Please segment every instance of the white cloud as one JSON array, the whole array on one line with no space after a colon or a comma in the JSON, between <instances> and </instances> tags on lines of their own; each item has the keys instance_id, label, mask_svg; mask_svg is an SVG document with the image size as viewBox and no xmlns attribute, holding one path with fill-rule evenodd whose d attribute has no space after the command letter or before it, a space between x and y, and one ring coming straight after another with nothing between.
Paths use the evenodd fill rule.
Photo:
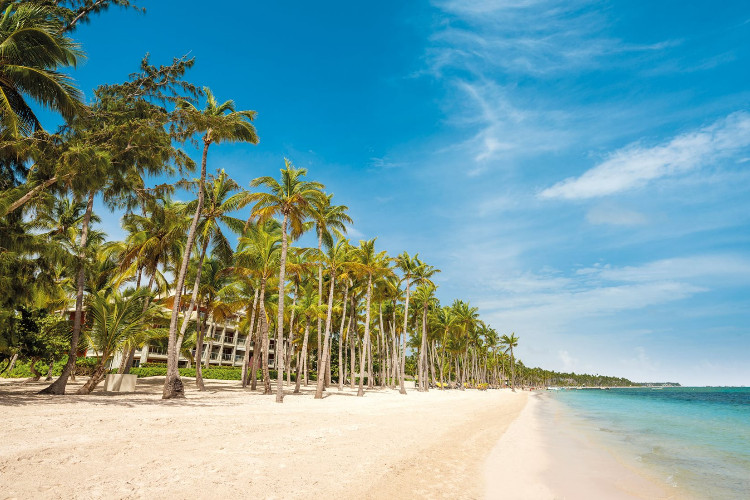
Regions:
<instances>
[{"instance_id":1,"label":"white cloud","mask_svg":"<svg viewBox=\"0 0 750 500\"><path fill-rule=\"evenodd\" d=\"M572 142L573 133L560 125L569 118L565 113L551 109L537 110L523 104L518 97L512 97L509 89L492 81L485 81L472 83L463 80L455 82L457 86L469 100L461 101L462 107L458 114L464 116L464 124L478 128L477 133L455 147L471 156L476 166L468 171L471 176L481 173L486 167L488 161L511 156L537 154L561 149Z\"/></svg>"},{"instance_id":2,"label":"white cloud","mask_svg":"<svg viewBox=\"0 0 750 500\"><path fill-rule=\"evenodd\" d=\"M745 284L750 278L750 259L734 255L706 255L700 256L684 257L660 260L648 263L641 266L628 266L617 268L587 268L579 270L578 274L595 274L602 279L610 281L631 282L646 282L662 280L680 280L713 279L725 284L738 281Z\"/></svg>"},{"instance_id":3,"label":"white cloud","mask_svg":"<svg viewBox=\"0 0 750 500\"><path fill-rule=\"evenodd\" d=\"M579 269L568 276L555 272L523 273L508 277L485 275L484 286L492 287L491 298L477 303L483 315L496 327L508 326L520 331L539 333L567 329L589 318L604 318L630 311L638 311L651 306L677 301L718 288L735 285L744 285L750 278L750 259L732 255L706 255L658 260L638 266L615 267L608 265L597 265Z\"/></svg>"},{"instance_id":4,"label":"white cloud","mask_svg":"<svg viewBox=\"0 0 750 500\"><path fill-rule=\"evenodd\" d=\"M548 0L482 1L448 0L434 2L448 17L433 37L433 47L428 56L431 74L440 75L446 70L453 68L469 69L474 72L496 69L515 75L552 76L577 70L613 64L613 54L638 53L659 51L675 43L668 42L640 45L629 44L602 34L608 23L601 10L591 8L594 4L587 0Z\"/></svg>"},{"instance_id":5,"label":"white cloud","mask_svg":"<svg viewBox=\"0 0 750 500\"><path fill-rule=\"evenodd\" d=\"M570 178L540 192L539 198L585 199L605 196L642 186L653 180L699 168L735 154L750 146L750 113L738 112L701 129L680 135L661 145L650 147L646 147L639 143L633 144L613 153L606 160L577 178Z\"/></svg>"},{"instance_id":6,"label":"white cloud","mask_svg":"<svg viewBox=\"0 0 750 500\"><path fill-rule=\"evenodd\" d=\"M589 222L596 225L604 225L633 226L645 224L649 221L646 216L639 212L623 208L615 205L606 204L595 206L589 210L586 217Z\"/></svg>"},{"instance_id":7,"label":"white cloud","mask_svg":"<svg viewBox=\"0 0 750 500\"><path fill-rule=\"evenodd\" d=\"M349 238L364 238L365 235L356 229L352 226L346 226L346 236Z\"/></svg>"}]
</instances>

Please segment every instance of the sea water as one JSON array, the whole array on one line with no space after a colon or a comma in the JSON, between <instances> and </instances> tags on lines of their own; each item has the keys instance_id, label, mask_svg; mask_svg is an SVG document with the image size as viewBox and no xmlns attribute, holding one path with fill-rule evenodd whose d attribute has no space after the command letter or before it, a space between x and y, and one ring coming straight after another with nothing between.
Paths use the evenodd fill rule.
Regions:
<instances>
[{"instance_id":1,"label":"sea water","mask_svg":"<svg viewBox=\"0 0 750 500\"><path fill-rule=\"evenodd\" d=\"M553 391L553 399L568 409L570 413L601 439L612 445L624 461L634 461L654 478L698 498L729 499L750 498L750 388L685 388L615 388L608 390L590 389Z\"/></svg>"}]
</instances>

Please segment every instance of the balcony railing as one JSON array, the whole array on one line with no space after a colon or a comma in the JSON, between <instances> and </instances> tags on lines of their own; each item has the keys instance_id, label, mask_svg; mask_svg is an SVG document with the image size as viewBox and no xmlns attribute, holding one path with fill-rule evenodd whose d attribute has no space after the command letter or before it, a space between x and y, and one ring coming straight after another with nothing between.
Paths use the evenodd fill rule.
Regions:
<instances>
[{"instance_id":1,"label":"balcony railing","mask_svg":"<svg viewBox=\"0 0 750 500\"><path fill-rule=\"evenodd\" d=\"M167 348L153 347L149 346L149 355L155 355L166 356L167 354Z\"/></svg>"}]
</instances>

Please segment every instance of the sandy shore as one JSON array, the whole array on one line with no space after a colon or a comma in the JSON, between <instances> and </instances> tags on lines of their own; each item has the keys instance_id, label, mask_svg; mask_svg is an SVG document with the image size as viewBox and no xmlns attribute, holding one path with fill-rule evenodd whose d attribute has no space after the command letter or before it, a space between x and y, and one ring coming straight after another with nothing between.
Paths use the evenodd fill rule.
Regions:
<instances>
[{"instance_id":1,"label":"sandy shore","mask_svg":"<svg viewBox=\"0 0 750 500\"><path fill-rule=\"evenodd\" d=\"M284 405L275 403L274 399L237 388L237 382L207 381L207 393L197 393L188 379L188 398L182 401L161 401L161 378L139 380L136 394L51 397L33 394L46 384L24 384L0 379L0 408L3 420L3 442L0 451L0 498L218 498L222 497L307 498L314 494L344 498L482 498L485 493L483 465L491 450L525 406L528 393L506 391L431 391L425 394L410 390L406 397L390 390L370 392L358 399L353 392L332 390L323 401L313 400L311 386L301 395L287 395ZM68 387L72 394L81 381Z\"/></svg>"},{"instance_id":2,"label":"sandy shore","mask_svg":"<svg viewBox=\"0 0 750 500\"><path fill-rule=\"evenodd\" d=\"M564 407L544 393L536 393L529 397L528 403L519 416L506 431L491 452L485 464L486 498L491 499L527 499L531 500L560 499L609 499L665 499L688 498L685 492L676 490L648 475L646 471L623 462L616 453L586 431L564 411Z\"/></svg>"}]
</instances>

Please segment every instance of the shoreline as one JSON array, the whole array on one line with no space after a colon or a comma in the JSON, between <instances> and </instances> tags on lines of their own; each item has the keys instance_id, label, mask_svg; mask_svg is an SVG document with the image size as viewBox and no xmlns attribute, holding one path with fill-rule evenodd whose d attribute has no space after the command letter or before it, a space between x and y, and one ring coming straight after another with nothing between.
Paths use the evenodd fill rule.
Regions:
<instances>
[{"instance_id":1,"label":"shoreline","mask_svg":"<svg viewBox=\"0 0 750 500\"><path fill-rule=\"evenodd\" d=\"M486 498L543 499L572 498L589 499L666 499L689 498L686 492L661 484L645 470L626 464L617 453L598 440L590 433L577 426L567 408L544 393L535 393L519 416L500 439L485 462Z\"/></svg>"},{"instance_id":2,"label":"shoreline","mask_svg":"<svg viewBox=\"0 0 750 500\"><path fill-rule=\"evenodd\" d=\"M47 383L21 384L17 381L0 380L0 400L6 428L4 445L0 451L0 482L8 485L2 493L8 497L85 498L196 497L208 498L256 496L267 498L303 497L318 494L350 498L390 498L410 495L419 498L483 498L482 466L489 453L529 400L529 392L458 390L421 392L411 389L406 397L393 390L371 390L359 399L352 390L329 389L324 401L313 400L314 386L305 387L301 395L287 394L284 404L276 404L273 397L240 389L235 381L206 381L207 392L196 392L193 380L186 378L187 399L166 401L160 400L163 377L139 379L136 393L111 395L97 392L87 396L38 396L33 393ZM83 377L69 387L70 394L83 383Z\"/></svg>"}]
</instances>

